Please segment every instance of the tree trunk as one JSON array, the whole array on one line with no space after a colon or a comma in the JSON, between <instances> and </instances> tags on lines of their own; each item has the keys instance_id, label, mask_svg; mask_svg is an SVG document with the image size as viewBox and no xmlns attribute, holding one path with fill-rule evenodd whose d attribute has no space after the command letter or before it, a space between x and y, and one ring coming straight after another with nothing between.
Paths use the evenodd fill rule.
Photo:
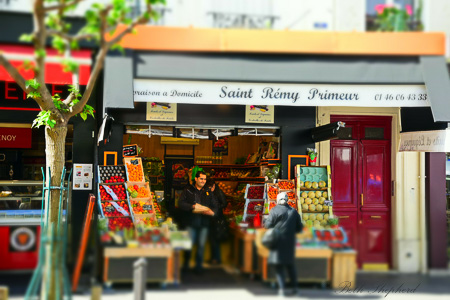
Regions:
<instances>
[{"instance_id":1,"label":"tree trunk","mask_svg":"<svg viewBox=\"0 0 450 300\"><path fill-rule=\"evenodd\" d=\"M49 208L49 217L45 216L45 220L48 230L46 234L48 241L46 245L46 263L44 273L42 291L42 298L51 300L59 298L57 294L63 296L63 271L62 260L63 236L62 215L58 223L60 194L60 190L55 189L50 192L50 201L44 205ZM48 170L50 167L51 175L51 186L55 187L59 187L61 183L61 177L63 168L65 164L65 145L67 130L67 123L63 124L57 123L54 128L45 127L46 151L46 179L49 175ZM58 289L57 285L58 281L60 283Z\"/></svg>"}]
</instances>

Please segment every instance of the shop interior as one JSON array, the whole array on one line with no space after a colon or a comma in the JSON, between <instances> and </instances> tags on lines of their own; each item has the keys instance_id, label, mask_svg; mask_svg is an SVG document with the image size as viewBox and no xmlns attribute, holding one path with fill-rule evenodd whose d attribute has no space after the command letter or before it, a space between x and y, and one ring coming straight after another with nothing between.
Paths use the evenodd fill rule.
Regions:
<instances>
[{"instance_id":1,"label":"shop interior","mask_svg":"<svg viewBox=\"0 0 450 300\"><path fill-rule=\"evenodd\" d=\"M45 166L45 132L43 127L32 129L32 137L31 148L4 149L0 149L0 210L20 210L24 209L41 210L41 205L42 181L43 177L41 168ZM73 126L69 124L65 148L66 160L66 168L72 168L72 152Z\"/></svg>"}]
</instances>

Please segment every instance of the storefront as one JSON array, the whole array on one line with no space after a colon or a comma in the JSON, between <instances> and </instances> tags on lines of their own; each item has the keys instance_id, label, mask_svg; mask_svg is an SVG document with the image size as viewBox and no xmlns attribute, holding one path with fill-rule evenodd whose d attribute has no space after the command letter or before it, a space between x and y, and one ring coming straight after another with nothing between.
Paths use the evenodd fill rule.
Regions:
<instances>
[{"instance_id":1,"label":"storefront","mask_svg":"<svg viewBox=\"0 0 450 300\"><path fill-rule=\"evenodd\" d=\"M104 164L103 151L122 152L123 145L138 143L144 152L163 160L168 154L169 145L164 147L165 151L156 154L154 144L132 137L129 144L126 125L146 126L148 137L153 136L151 130L161 126L172 128L171 137L179 137L181 132L192 138L203 129L215 132L234 130L229 139L239 138L238 131L253 128L255 133L266 128L279 132L279 156L282 166L282 178L287 179L292 174L289 165L289 155L305 155L308 148L318 148L319 165L330 165L332 172L334 211L348 235L352 247L358 251L358 266L363 269L396 270L407 272L427 271L427 259L430 243L427 233L424 178L419 178L426 162L422 156L398 151L399 133L406 127L416 126L422 130L444 128L448 119L448 112L437 99L443 98L441 92L448 86L447 73L440 72L445 63L439 56L444 54L442 34L396 35L387 34L380 41L374 34L312 34L289 32L282 33L158 28L142 28L138 35L125 38L124 46L133 49L126 57L108 57L105 67L103 109L115 118L110 143L100 146L99 165ZM336 140L316 143L311 139L311 129L337 121L348 123ZM172 146L174 156L187 155L195 162L200 157L213 155L213 142L209 140L209 146ZM262 124L248 117L252 107L264 106L267 119ZM236 144L248 155L258 149L242 149L251 142L243 141ZM152 36L155 39L138 39L140 34ZM173 197L166 189L165 197ZM417 113L421 119L410 118ZM435 84L444 80L439 89ZM190 40L189 44L180 42Z\"/></svg>"},{"instance_id":2,"label":"storefront","mask_svg":"<svg viewBox=\"0 0 450 300\"><path fill-rule=\"evenodd\" d=\"M33 121L40 110L36 102L27 98L25 94L4 69L0 68L0 214L0 255L4 258L0 264L0 271L22 270L33 270L37 263L42 201L42 173L41 168L45 166L45 133L43 128L36 129L31 127ZM93 131L95 127L94 122L88 120L86 124L76 119L69 124L65 148L66 158L66 167L70 169L74 163L87 162L93 163L93 153L86 153L85 147L93 148ZM64 73L55 56L56 52L49 50L48 62L46 66L46 78L47 86L52 95L59 94L63 97L68 95L67 84L71 84L72 76L68 73ZM32 59L34 50L30 46L7 44L1 44L0 49L13 65L18 67L27 59ZM80 85L84 86L87 82L90 70L90 50L81 50L74 53L75 58L81 65ZM69 209L76 214L84 210L87 200L87 192L81 193L75 190L72 195L78 201ZM75 218L70 218L71 226L75 228L81 227L82 220ZM20 73L27 79L31 78L32 74L22 68ZM79 239L76 229L72 236L75 242Z\"/></svg>"}]
</instances>

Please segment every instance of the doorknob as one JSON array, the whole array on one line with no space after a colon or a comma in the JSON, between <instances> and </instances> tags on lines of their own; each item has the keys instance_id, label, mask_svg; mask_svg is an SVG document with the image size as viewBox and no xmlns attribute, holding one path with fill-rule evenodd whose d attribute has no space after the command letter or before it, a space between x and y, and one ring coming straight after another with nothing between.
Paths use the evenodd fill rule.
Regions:
<instances>
[{"instance_id":1,"label":"doorknob","mask_svg":"<svg viewBox=\"0 0 450 300\"><path fill-rule=\"evenodd\" d=\"M361 195L361 206L363 206L364 198L363 192Z\"/></svg>"}]
</instances>

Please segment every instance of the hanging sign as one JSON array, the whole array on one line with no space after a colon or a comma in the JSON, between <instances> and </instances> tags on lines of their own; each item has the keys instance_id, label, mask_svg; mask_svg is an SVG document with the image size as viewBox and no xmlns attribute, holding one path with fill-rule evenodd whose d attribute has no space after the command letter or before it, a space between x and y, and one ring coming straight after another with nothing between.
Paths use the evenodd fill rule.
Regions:
<instances>
[{"instance_id":1,"label":"hanging sign","mask_svg":"<svg viewBox=\"0 0 450 300\"><path fill-rule=\"evenodd\" d=\"M4 127L0 127L0 148L31 148L32 144L32 128L22 128Z\"/></svg>"},{"instance_id":2,"label":"hanging sign","mask_svg":"<svg viewBox=\"0 0 450 300\"><path fill-rule=\"evenodd\" d=\"M123 146L123 156L126 157L133 157L138 155L138 148L137 144L133 144L135 145L127 145Z\"/></svg>"},{"instance_id":3,"label":"hanging sign","mask_svg":"<svg viewBox=\"0 0 450 300\"><path fill-rule=\"evenodd\" d=\"M159 102L148 102L147 105L147 109L146 120L156 121L160 121L173 122L177 121L177 104L175 103ZM146 102L148 101L143 101Z\"/></svg>"},{"instance_id":4,"label":"hanging sign","mask_svg":"<svg viewBox=\"0 0 450 300\"><path fill-rule=\"evenodd\" d=\"M274 105L247 105L246 107L245 120L246 123L256 123L273 124L274 122Z\"/></svg>"},{"instance_id":5,"label":"hanging sign","mask_svg":"<svg viewBox=\"0 0 450 300\"><path fill-rule=\"evenodd\" d=\"M365 107L430 107L425 85L363 85L297 84L269 83L223 82L187 81L141 79L134 79L134 102L152 102L147 111L158 108L158 103L168 104L179 103L212 104L265 105L306 106L342 106ZM161 121L168 117L155 114L159 119L151 119ZM149 120L149 112L146 119Z\"/></svg>"},{"instance_id":6,"label":"hanging sign","mask_svg":"<svg viewBox=\"0 0 450 300\"><path fill-rule=\"evenodd\" d=\"M399 151L402 152L410 151L415 152L450 152L450 130L436 130L434 131L424 131L410 132L400 133L400 142Z\"/></svg>"}]
</instances>

